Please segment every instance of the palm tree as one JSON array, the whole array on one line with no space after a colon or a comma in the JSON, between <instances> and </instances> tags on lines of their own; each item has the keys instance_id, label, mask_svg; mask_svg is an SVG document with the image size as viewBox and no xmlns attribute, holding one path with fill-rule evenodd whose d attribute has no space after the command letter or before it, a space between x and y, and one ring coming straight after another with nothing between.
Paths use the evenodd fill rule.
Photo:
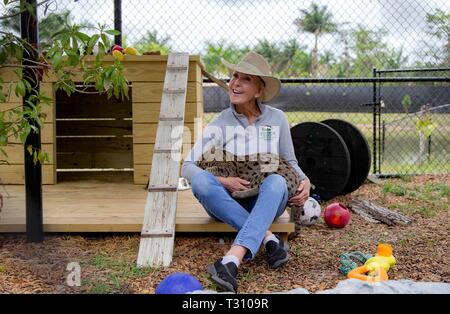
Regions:
<instances>
[{"instance_id":1,"label":"palm tree","mask_svg":"<svg viewBox=\"0 0 450 314\"><path fill-rule=\"evenodd\" d=\"M255 46L254 50L266 58L271 66L273 73L278 75L282 72L286 72L292 62L292 60L298 50L302 49L301 48L297 41L293 39L286 42L283 42L278 45L275 43L270 42L266 39L262 40L259 40L257 45Z\"/></svg>"},{"instance_id":2,"label":"palm tree","mask_svg":"<svg viewBox=\"0 0 450 314\"><path fill-rule=\"evenodd\" d=\"M254 51L261 55L267 60L271 67L274 73L278 72L277 65L277 64L280 60L282 52L280 48L278 47L276 43L268 41L267 39L262 39L264 40L259 40L257 45L254 47Z\"/></svg>"},{"instance_id":3,"label":"palm tree","mask_svg":"<svg viewBox=\"0 0 450 314\"><path fill-rule=\"evenodd\" d=\"M332 13L328 10L327 6L320 6L314 3L312 3L309 10L301 9L301 17L294 20L294 25L296 25L299 32L305 31L314 35L314 47L311 53L311 69L310 73L312 77L317 77L318 59L318 43L319 37L324 34L336 32L337 28L337 24L333 22L333 17Z\"/></svg>"},{"instance_id":4,"label":"palm tree","mask_svg":"<svg viewBox=\"0 0 450 314\"><path fill-rule=\"evenodd\" d=\"M206 67L206 71L214 75L222 77L226 77L229 73L225 65L221 62L222 58L228 61L233 63L237 63L250 49L248 47L240 48L232 44L227 43L224 39L216 43L208 41L206 43L206 53L202 57Z\"/></svg>"}]
</instances>

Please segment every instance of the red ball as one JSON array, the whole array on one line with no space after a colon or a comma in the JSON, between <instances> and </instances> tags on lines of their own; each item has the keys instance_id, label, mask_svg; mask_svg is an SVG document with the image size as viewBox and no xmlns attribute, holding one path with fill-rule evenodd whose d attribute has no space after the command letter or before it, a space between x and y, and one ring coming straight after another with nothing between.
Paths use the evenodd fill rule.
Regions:
<instances>
[{"instance_id":1,"label":"red ball","mask_svg":"<svg viewBox=\"0 0 450 314\"><path fill-rule=\"evenodd\" d=\"M329 227L336 228L341 228L345 227L348 223L350 219L350 213L346 206L340 203L332 203L326 207L324 214L324 219L326 223Z\"/></svg>"}]
</instances>

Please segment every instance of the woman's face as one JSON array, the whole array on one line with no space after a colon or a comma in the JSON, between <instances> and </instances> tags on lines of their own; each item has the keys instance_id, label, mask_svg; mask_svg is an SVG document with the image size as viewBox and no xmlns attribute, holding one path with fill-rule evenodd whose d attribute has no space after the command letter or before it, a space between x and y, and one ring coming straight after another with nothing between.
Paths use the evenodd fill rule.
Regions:
<instances>
[{"instance_id":1,"label":"woman's face","mask_svg":"<svg viewBox=\"0 0 450 314\"><path fill-rule=\"evenodd\" d=\"M248 104L254 102L257 97L261 96L263 89L263 85L260 78L257 76L242 73L238 72L234 72L230 81L229 86L229 95L231 103L238 105Z\"/></svg>"}]
</instances>

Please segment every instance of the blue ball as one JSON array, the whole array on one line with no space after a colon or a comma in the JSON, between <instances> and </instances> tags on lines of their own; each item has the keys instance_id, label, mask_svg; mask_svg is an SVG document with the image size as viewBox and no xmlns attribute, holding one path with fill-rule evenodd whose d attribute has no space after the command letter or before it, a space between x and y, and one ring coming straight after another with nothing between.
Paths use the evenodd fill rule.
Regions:
<instances>
[{"instance_id":1,"label":"blue ball","mask_svg":"<svg viewBox=\"0 0 450 314\"><path fill-rule=\"evenodd\" d=\"M203 290L201 283L194 276L184 273L178 272L172 274L168 276L160 282L156 289L155 294L182 294L193 291L198 290Z\"/></svg>"}]
</instances>

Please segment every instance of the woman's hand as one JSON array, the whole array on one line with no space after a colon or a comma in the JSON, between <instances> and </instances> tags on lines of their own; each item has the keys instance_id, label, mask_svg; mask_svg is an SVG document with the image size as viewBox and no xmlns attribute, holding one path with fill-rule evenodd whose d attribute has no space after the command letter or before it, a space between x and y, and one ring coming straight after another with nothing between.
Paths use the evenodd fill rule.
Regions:
<instances>
[{"instance_id":1,"label":"woman's hand","mask_svg":"<svg viewBox=\"0 0 450 314\"><path fill-rule=\"evenodd\" d=\"M247 187L250 183L251 182L245 180L238 177L217 177L218 179L225 188L232 193L237 191L241 191L246 190L249 188Z\"/></svg>"},{"instance_id":2,"label":"woman's hand","mask_svg":"<svg viewBox=\"0 0 450 314\"><path fill-rule=\"evenodd\" d=\"M298 188L299 193L288 200L288 205L291 206L303 206L303 205L309 197L311 185L310 181L308 178L304 178L306 179L302 180Z\"/></svg>"}]
</instances>

